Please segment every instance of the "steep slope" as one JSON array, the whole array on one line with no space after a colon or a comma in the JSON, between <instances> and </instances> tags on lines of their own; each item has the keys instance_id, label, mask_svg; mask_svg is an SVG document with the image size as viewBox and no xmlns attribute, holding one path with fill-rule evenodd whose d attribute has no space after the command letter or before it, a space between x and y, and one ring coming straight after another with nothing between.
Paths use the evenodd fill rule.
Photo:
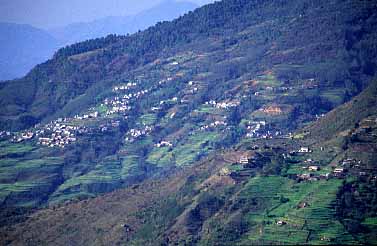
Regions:
<instances>
[{"instance_id":1,"label":"steep slope","mask_svg":"<svg viewBox=\"0 0 377 246\"><path fill-rule=\"evenodd\" d=\"M311 132L312 137L326 138L330 139L336 134L344 133L346 131L352 129L363 120L370 116L377 115L377 109L375 106L377 103L377 81L373 81L367 89L354 98L349 102L341 106L330 112L323 118L307 129L307 130Z\"/></svg>"},{"instance_id":2,"label":"steep slope","mask_svg":"<svg viewBox=\"0 0 377 246\"><path fill-rule=\"evenodd\" d=\"M77 44L59 51L54 59L38 67L22 80L10 82L2 85L0 102L2 110L0 113L1 127L25 128L38 122L62 108L72 99L82 94L94 85L106 79L112 79L143 64L151 62L159 57L189 49L198 53L219 51L232 47L239 47L237 51L244 60L233 61L243 64L243 70L229 71L221 79L227 80L246 74L271 69L273 65L284 79L317 77L325 85L347 84L347 95L352 95L361 89L366 78L375 73L374 18L375 3L348 1L344 4L333 2L308 3L286 2L273 2L267 1L263 3L252 1L226 1L202 8L173 22L160 24L141 33L126 37L110 37ZM326 99L330 98L339 104L342 99L334 92L326 94ZM16 91L20 84L31 89L20 95ZM226 58L219 53L217 60ZM209 71L210 67L201 68L205 71ZM338 12L336 19L332 17ZM253 70L246 73L247 68ZM278 12L272 12L277 8ZM212 67L214 73L216 68Z\"/></svg>"},{"instance_id":3,"label":"steep slope","mask_svg":"<svg viewBox=\"0 0 377 246\"><path fill-rule=\"evenodd\" d=\"M50 30L49 31L60 43L67 45L86 40L102 37L111 34L123 35L135 33L140 30L143 30L161 21L170 21L198 7L198 5L188 2L178 2L169 0L163 2L152 8L144 11L134 16L116 17L108 17L91 22L85 23L76 23L63 27Z\"/></svg>"},{"instance_id":4,"label":"steep slope","mask_svg":"<svg viewBox=\"0 0 377 246\"><path fill-rule=\"evenodd\" d=\"M0 81L22 77L37 64L42 62L52 57L54 52L58 49L58 41L46 31L27 25L23 25L8 23L0 23Z\"/></svg>"},{"instance_id":5,"label":"steep slope","mask_svg":"<svg viewBox=\"0 0 377 246\"><path fill-rule=\"evenodd\" d=\"M0 97L1 128L5 130L0 135L0 197L2 217L14 224L14 212L93 197L141 182L149 178L158 178L173 170L189 166L221 150L240 143L252 148L254 143L264 146L264 139L281 142L302 138L305 134L292 134L296 129L306 125L324 113L348 100L366 86L375 73L376 41L376 3L367 1L252 1L228 0L203 7L174 21L161 23L142 32L125 37L110 36L73 45L58 51L52 60L38 66L25 78L1 84ZM279 165L281 158L271 151L261 152L262 163L257 173L237 167L241 171L234 180L242 180L243 176L264 174L279 175L282 169ZM319 154L318 160L329 170L333 152ZM193 226L192 234L198 233L202 226L202 220ZM299 148L299 143L293 142L290 150ZM292 175L301 170L298 166L293 166ZM190 227L185 229L184 235L190 235ZM205 212L204 219L214 214ZM332 207L328 199L324 207ZM178 223L171 232L182 225ZM303 145L311 142L306 138ZM270 164L263 169L265 161ZM173 236L171 240L180 240Z\"/></svg>"},{"instance_id":6,"label":"steep slope","mask_svg":"<svg viewBox=\"0 0 377 246\"><path fill-rule=\"evenodd\" d=\"M346 146L335 144L329 146L320 139L315 142L308 136L300 140L292 139L263 139L248 143L242 143L232 149L217 153L190 167L175 171L162 178L144 182L131 188L114 192L94 199L47 208L31 215L26 221L8 229L3 228L1 236L2 241L15 245L27 243L32 245L45 244L63 244L68 241L73 244L88 245L122 244L133 245L198 245L311 244L376 244L376 214L377 208L376 187L377 113L371 112L357 119L359 125L355 127L353 123L348 125L352 139ZM328 128L333 122L328 120L337 115L339 120L350 122L354 120L353 111L365 106L364 102L376 97L375 82L351 102L337 108L312 125L310 129L317 127ZM310 152L298 153L299 146L304 146L311 142ZM249 156L249 164L238 162L241 156ZM338 138L337 133L327 135L327 139ZM309 165L318 167L318 170L310 170ZM370 106L377 107L375 100ZM339 174L339 169L348 170Z\"/></svg>"}]
</instances>

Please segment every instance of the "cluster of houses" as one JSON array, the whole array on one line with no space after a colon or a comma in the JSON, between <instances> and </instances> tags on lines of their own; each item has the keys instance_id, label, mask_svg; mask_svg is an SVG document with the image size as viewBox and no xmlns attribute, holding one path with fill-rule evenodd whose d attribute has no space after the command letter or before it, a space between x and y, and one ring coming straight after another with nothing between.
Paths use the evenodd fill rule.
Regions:
<instances>
[{"instance_id":1,"label":"cluster of houses","mask_svg":"<svg viewBox=\"0 0 377 246\"><path fill-rule=\"evenodd\" d=\"M99 112L95 111L87 114L81 115L83 116L77 115L76 116L75 114L74 119L81 120L91 119L99 117ZM66 118L64 122L68 122L68 121Z\"/></svg>"},{"instance_id":2,"label":"cluster of houses","mask_svg":"<svg viewBox=\"0 0 377 246\"><path fill-rule=\"evenodd\" d=\"M51 131L51 132L48 137L40 137L38 139L38 144L45 146L52 147L59 147L63 148L67 145L73 143L77 141L76 134L79 130L83 131L79 127L66 125L64 124L56 123L52 128L52 129L49 127L45 129ZM38 134L40 136L40 135L44 135L45 131L46 130L41 130Z\"/></svg>"},{"instance_id":3,"label":"cluster of houses","mask_svg":"<svg viewBox=\"0 0 377 246\"><path fill-rule=\"evenodd\" d=\"M296 176L300 179L298 180L311 181L316 181L325 179L326 180L333 177L340 178L344 178L347 172L347 169L342 167L338 167L334 168L332 172L317 175L315 172L321 171L321 167L316 165L309 165L311 166L307 166L301 167L304 169L308 171L308 173L299 174ZM313 163L312 161L310 162L306 161L306 163Z\"/></svg>"},{"instance_id":4,"label":"cluster of houses","mask_svg":"<svg viewBox=\"0 0 377 246\"><path fill-rule=\"evenodd\" d=\"M121 96L117 96L111 99L107 98L104 101L101 105L102 106L106 106L110 108L105 112L107 116L118 113L123 113L128 111L131 109L130 102L131 99L138 99L145 95L150 91L146 89L147 90L143 90L133 93L131 93L125 94Z\"/></svg>"},{"instance_id":5,"label":"cluster of houses","mask_svg":"<svg viewBox=\"0 0 377 246\"><path fill-rule=\"evenodd\" d=\"M310 153L313 151L308 147L300 147L300 149L296 152L301 153Z\"/></svg>"},{"instance_id":6,"label":"cluster of houses","mask_svg":"<svg viewBox=\"0 0 377 246\"><path fill-rule=\"evenodd\" d=\"M340 166L351 168L359 168L361 163L361 161L359 160L354 159L350 158L349 158L342 160L338 163L342 165Z\"/></svg>"},{"instance_id":7,"label":"cluster of houses","mask_svg":"<svg viewBox=\"0 0 377 246\"><path fill-rule=\"evenodd\" d=\"M204 131L209 130L222 126L227 126L227 123L224 121L215 121L207 125L205 125L201 127L200 126L200 130Z\"/></svg>"},{"instance_id":8,"label":"cluster of houses","mask_svg":"<svg viewBox=\"0 0 377 246\"><path fill-rule=\"evenodd\" d=\"M26 132L24 132L20 134L13 136L11 140L12 142L19 143L25 141L30 140L34 138L34 133L30 131Z\"/></svg>"},{"instance_id":9,"label":"cluster of houses","mask_svg":"<svg viewBox=\"0 0 377 246\"><path fill-rule=\"evenodd\" d=\"M324 117L326 115L324 114L317 114L315 115L316 119L317 120L318 120Z\"/></svg>"},{"instance_id":10,"label":"cluster of houses","mask_svg":"<svg viewBox=\"0 0 377 246\"><path fill-rule=\"evenodd\" d=\"M336 168L330 173L320 174L318 175L311 172L315 172L319 170L320 168L316 166L312 166L308 167L304 167L309 171L312 171L308 173L298 174L297 176L299 180L306 181L310 181L327 180L330 178L336 177L337 178L344 178L347 172L347 169L343 168Z\"/></svg>"},{"instance_id":11,"label":"cluster of houses","mask_svg":"<svg viewBox=\"0 0 377 246\"><path fill-rule=\"evenodd\" d=\"M113 92L123 91L126 90L130 90L132 88L137 86L137 84L133 82L134 83L128 82L127 84L116 86L113 88Z\"/></svg>"},{"instance_id":12,"label":"cluster of houses","mask_svg":"<svg viewBox=\"0 0 377 246\"><path fill-rule=\"evenodd\" d=\"M63 120L54 121L46 125L42 128L35 131L35 137L38 137L37 143L43 146L52 147L59 147L63 148L67 145L77 142L77 136L81 134L85 134L96 131L105 132L109 130L120 126L120 121L116 120L113 120L105 124L101 124L98 128L89 128L85 126L77 126L69 125L69 118L66 118ZM86 119L87 114L83 116L76 116L75 119ZM91 117L95 118L97 114L94 112L89 114L89 118ZM31 135L29 132L29 139Z\"/></svg>"},{"instance_id":13,"label":"cluster of houses","mask_svg":"<svg viewBox=\"0 0 377 246\"><path fill-rule=\"evenodd\" d=\"M315 172L321 171L321 167L314 164L316 163L313 159L309 158L303 161L306 165L301 168L307 171L307 172L300 174L296 175L299 180L304 181L310 181L327 180L334 177L339 178L343 178L345 177L348 170L347 168L343 167L335 167L331 172L319 174ZM293 151L289 152L289 155L287 154L283 154L284 159L288 158L290 156L294 156L298 153L300 154L304 154L314 152L308 147L302 146L297 151ZM342 162L344 163L348 163L354 160L348 159L344 161ZM323 148L320 149L323 150Z\"/></svg>"},{"instance_id":14,"label":"cluster of houses","mask_svg":"<svg viewBox=\"0 0 377 246\"><path fill-rule=\"evenodd\" d=\"M346 158L348 159L341 160L339 163L341 167L337 168L338 169L348 170L352 173L356 175L362 176L366 176L374 173L376 172L372 169L368 169L362 166L362 162L363 161L350 158Z\"/></svg>"},{"instance_id":15,"label":"cluster of houses","mask_svg":"<svg viewBox=\"0 0 377 246\"><path fill-rule=\"evenodd\" d=\"M7 136L10 141L16 143L22 143L20 142L35 140L37 144L50 147L63 147L67 145L73 143L77 141L76 135L84 133L89 130L85 127L72 126L68 123L72 121L72 118L58 118L58 119L47 124L43 126L39 124L32 129L22 132L13 134L10 132L1 132L0 135ZM78 116L74 117L77 119L80 118L85 119L83 118L97 117L97 114L89 114L91 115Z\"/></svg>"},{"instance_id":16,"label":"cluster of houses","mask_svg":"<svg viewBox=\"0 0 377 246\"><path fill-rule=\"evenodd\" d=\"M275 138L281 136L282 136L282 132L278 130L268 129L266 129L266 121L257 121L251 122L249 121L246 128L247 131L246 136L248 138L268 139L270 139Z\"/></svg>"},{"instance_id":17,"label":"cluster of houses","mask_svg":"<svg viewBox=\"0 0 377 246\"><path fill-rule=\"evenodd\" d=\"M124 139L128 142L133 142L138 138L142 137L143 136L149 135L153 130L153 128L149 126L146 126L142 129L134 129L134 128L129 130L126 135L128 136Z\"/></svg>"},{"instance_id":18,"label":"cluster of houses","mask_svg":"<svg viewBox=\"0 0 377 246\"><path fill-rule=\"evenodd\" d=\"M108 116L119 113L124 113L130 110L131 110L130 101L130 100L134 99L138 99L147 94L150 92L148 89L138 91L133 93L131 92L126 93L128 91L135 88L138 84L134 82L128 82L127 84L115 86L112 91L118 94L113 98L106 98L101 105L102 106L107 106L106 116Z\"/></svg>"},{"instance_id":19,"label":"cluster of houses","mask_svg":"<svg viewBox=\"0 0 377 246\"><path fill-rule=\"evenodd\" d=\"M162 85L167 83L171 81L173 81L174 78L170 77L167 78L162 80L157 83L160 85Z\"/></svg>"},{"instance_id":20,"label":"cluster of houses","mask_svg":"<svg viewBox=\"0 0 377 246\"><path fill-rule=\"evenodd\" d=\"M236 100L231 101L217 102L214 100L209 101L205 102L205 105L210 105L216 108L221 109L228 109L234 107L236 107L240 105L240 101Z\"/></svg>"},{"instance_id":21,"label":"cluster of houses","mask_svg":"<svg viewBox=\"0 0 377 246\"><path fill-rule=\"evenodd\" d=\"M247 130L248 132L246 136L251 138L255 137L259 137L260 133L261 135L260 131L266 127L266 121L262 121L252 122L249 121L247 126Z\"/></svg>"},{"instance_id":22,"label":"cluster of houses","mask_svg":"<svg viewBox=\"0 0 377 246\"><path fill-rule=\"evenodd\" d=\"M159 103L160 106L164 105L171 102L175 103L178 102L178 97L174 97L170 99L169 99L165 101L166 100L161 100Z\"/></svg>"},{"instance_id":23,"label":"cluster of houses","mask_svg":"<svg viewBox=\"0 0 377 246\"><path fill-rule=\"evenodd\" d=\"M11 137L10 141L16 143L20 143L22 142L36 139L37 143L44 146L55 147L63 147L68 144L76 142L76 134L84 132L86 129L79 127L72 126L65 124L71 119L67 118L60 118L41 127L40 125L35 126L33 130L26 131L15 134L8 132L1 133L6 136Z\"/></svg>"},{"instance_id":24,"label":"cluster of houses","mask_svg":"<svg viewBox=\"0 0 377 246\"><path fill-rule=\"evenodd\" d=\"M201 82L189 81L188 84L191 88L192 89L188 90L188 93L193 94L197 93L199 91L200 83Z\"/></svg>"},{"instance_id":25,"label":"cluster of houses","mask_svg":"<svg viewBox=\"0 0 377 246\"><path fill-rule=\"evenodd\" d=\"M13 134L9 131L0 131L0 139L6 139L11 137L12 135Z\"/></svg>"},{"instance_id":26,"label":"cluster of houses","mask_svg":"<svg viewBox=\"0 0 377 246\"><path fill-rule=\"evenodd\" d=\"M282 107L277 106L269 105L271 106L267 106L260 109L258 110L260 111L267 114L272 115L279 115L283 113L282 109L280 108Z\"/></svg>"},{"instance_id":27,"label":"cluster of houses","mask_svg":"<svg viewBox=\"0 0 377 246\"><path fill-rule=\"evenodd\" d=\"M105 123L107 124L101 124L98 129L101 132L106 132L113 128L116 128L120 126L120 121L118 120L110 120L112 121Z\"/></svg>"}]
</instances>

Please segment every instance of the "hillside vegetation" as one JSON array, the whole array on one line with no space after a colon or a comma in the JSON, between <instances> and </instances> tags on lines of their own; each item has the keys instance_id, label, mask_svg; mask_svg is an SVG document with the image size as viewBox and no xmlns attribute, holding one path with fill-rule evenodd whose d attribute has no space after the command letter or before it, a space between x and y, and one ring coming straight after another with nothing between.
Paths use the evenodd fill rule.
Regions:
<instances>
[{"instance_id":1,"label":"hillside vegetation","mask_svg":"<svg viewBox=\"0 0 377 246\"><path fill-rule=\"evenodd\" d=\"M377 114L373 113L361 118L357 126L349 128L349 141L345 144L336 140L339 136L335 134L327 136L329 143L321 141L313 143L313 138L306 136L302 139L271 139L238 144L234 148L211 155L203 160L183 169L172 172L166 176L148 181L92 199L47 208L34 213L25 221L3 231L2 241L12 244L63 244L67 241L79 245L103 245L108 243L134 245L239 245L262 244L376 244L376 186ZM363 102L377 95L373 84L353 101L353 107L362 106ZM322 121L313 125L328 126L323 123L334 114L350 113L350 107L340 106L324 117ZM310 143L310 153L298 153L297 149ZM239 163L240 156L249 156L249 164ZM308 165L317 166L318 170L308 170ZM347 171L336 174L337 168Z\"/></svg>"},{"instance_id":2,"label":"hillside vegetation","mask_svg":"<svg viewBox=\"0 0 377 246\"><path fill-rule=\"evenodd\" d=\"M377 6L373 1L224 0L198 9L170 22L164 22L137 34L126 36L111 36L72 45L58 51L52 60L38 66L24 78L0 84L0 169L1 239L7 244L87 244L166 245L335 244L352 244L375 243L376 193L376 83L372 82L376 72Z\"/></svg>"},{"instance_id":3,"label":"hillside vegetation","mask_svg":"<svg viewBox=\"0 0 377 246\"><path fill-rule=\"evenodd\" d=\"M330 138L339 133L352 129L357 125L364 119L377 114L377 109L375 106L377 103L377 81L373 81L368 88L361 93L350 101L330 112L323 118L314 124L310 127L308 129L313 137Z\"/></svg>"}]
</instances>

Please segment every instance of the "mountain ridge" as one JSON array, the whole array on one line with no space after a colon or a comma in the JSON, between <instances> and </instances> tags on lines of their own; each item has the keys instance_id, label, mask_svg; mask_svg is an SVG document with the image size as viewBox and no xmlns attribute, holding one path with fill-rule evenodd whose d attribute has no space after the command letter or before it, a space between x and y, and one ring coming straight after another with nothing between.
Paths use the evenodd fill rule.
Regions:
<instances>
[{"instance_id":1,"label":"mountain ridge","mask_svg":"<svg viewBox=\"0 0 377 246\"><path fill-rule=\"evenodd\" d=\"M106 36L110 34L124 35L142 30L160 21L168 21L174 19L187 12L200 6L190 2L179 2L168 0L170 1L165 1L152 8L131 16L110 16L90 22L82 23L74 23L64 27L47 30L56 38L65 45L87 40Z\"/></svg>"},{"instance_id":2,"label":"mountain ridge","mask_svg":"<svg viewBox=\"0 0 377 246\"><path fill-rule=\"evenodd\" d=\"M112 34L122 34L133 33L146 28L160 21L165 21L174 19L187 12L194 9L199 6L189 2L164 1L153 8L141 12L133 16L117 17L108 17L91 22L85 23L74 23L70 25L58 28L45 30L35 28L31 26L18 24L13 24L13 30L17 30L16 27L28 27L29 30L28 34L25 29L16 36L11 33L9 28L4 28L12 23L4 24L1 32L3 36L1 46L2 46L1 71L4 75L0 74L0 80L8 80L25 76L33 67L50 59L57 50L67 45L78 42L82 42L86 40L103 37ZM44 34L44 40L41 39L41 34ZM38 42L32 40L39 38ZM34 35L29 31L34 30ZM11 36L14 39L10 40ZM18 54L20 52L24 53Z\"/></svg>"},{"instance_id":3,"label":"mountain ridge","mask_svg":"<svg viewBox=\"0 0 377 246\"><path fill-rule=\"evenodd\" d=\"M41 29L36 28L29 25L25 25L8 23L0 23L0 32L2 37L0 39L1 52L0 63L1 69L0 80L7 80L16 77L24 76L27 72L37 64L42 62L48 59L50 55L52 55L54 50L58 48L58 41L47 32ZM37 50L40 52L35 52Z\"/></svg>"}]
</instances>

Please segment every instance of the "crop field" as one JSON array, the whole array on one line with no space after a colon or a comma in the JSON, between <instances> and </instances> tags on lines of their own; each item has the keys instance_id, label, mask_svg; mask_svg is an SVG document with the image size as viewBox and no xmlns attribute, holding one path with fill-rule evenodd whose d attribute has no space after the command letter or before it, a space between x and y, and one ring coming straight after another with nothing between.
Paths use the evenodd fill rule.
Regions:
<instances>
[{"instance_id":1,"label":"crop field","mask_svg":"<svg viewBox=\"0 0 377 246\"><path fill-rule=\"evenodd\" d=\"M169 147L154 147L152 151L148 156L147 161L152 164L162 167L170 164L174 164L178 166L182 166L187 165L191 163L197 159L201 155L207 155L211 149L211 145L217 141L218 133L212 132L196 131L193 135L188 136L188 137L183 139L175 146L173 148Z\"/></svg>"},{"instance_id":2,"label":"crop field","mask_svg":"<svg viewBox=\"0 0 377 246\"><path fill-rule=\"evenodd\" d=\"M35 149L37 149L32 144L28 143L10 144L9 142L5 142L3 141L1 142L0 143L0 156L9 155L23 155L30 152Z\"/></svg>"},{"instance_id":3,"label":"crop field","mask_svg":"<svg viewBox=\"0 0 377 246\"><path fill-rule=\"evenodd\" d=\"M156 123L157 119L157 115L155 114L145 114L143 115L138 119L137 124L146 125L152 125Z\"/></svg>"},{"instance_id":4,"label":"crop field","mask_svg":"<svg viewBox=\"0 0 377 246\"><path fill-rule=\"evenodd\" d=\"M258 76L257 81L258 81L258 85L260 85L264 87L277 87L281 85L281 82L277 80L277 79L273 73L269 73L265 75Z\"/></svg>"},{"instance_id":5,"label":"crop field","mask_svg":"<svg viewBox=\"0 0 377 246\"><path fill-rule=\"evenodd\" d=\"M336 199L336 194L343 181L334 179L326 181L296 183L281 177L257 177L250 180L241 196L253 197L257 201L261 200L264 207L263 211L257 211L253 213L249 213L247 218L251 224L257 224L261 226L259 231L252 231L241 242L289 244L298 244L305 242L312 244L324 244L330 242L342 242L355 243L351 235L346 233L342 224L338 221L333 219L335 214L335 208L333 203ZM284 225L278 225L276 221L283 221ZM307 205L303 206L304 202Z\"/></svg>"},{"instance_id":6,"label":"crop field","mask_svg":"<svg viewBox=\"0 0 377 246\"><path fill-rule=\"evenodd\" d=\"M322 93L323 98L327 99L328 100L335 105L339 105L343 103L344 93L344 89L334 89L332 90L326 91Z\"/></svg>"}]
</instances>

